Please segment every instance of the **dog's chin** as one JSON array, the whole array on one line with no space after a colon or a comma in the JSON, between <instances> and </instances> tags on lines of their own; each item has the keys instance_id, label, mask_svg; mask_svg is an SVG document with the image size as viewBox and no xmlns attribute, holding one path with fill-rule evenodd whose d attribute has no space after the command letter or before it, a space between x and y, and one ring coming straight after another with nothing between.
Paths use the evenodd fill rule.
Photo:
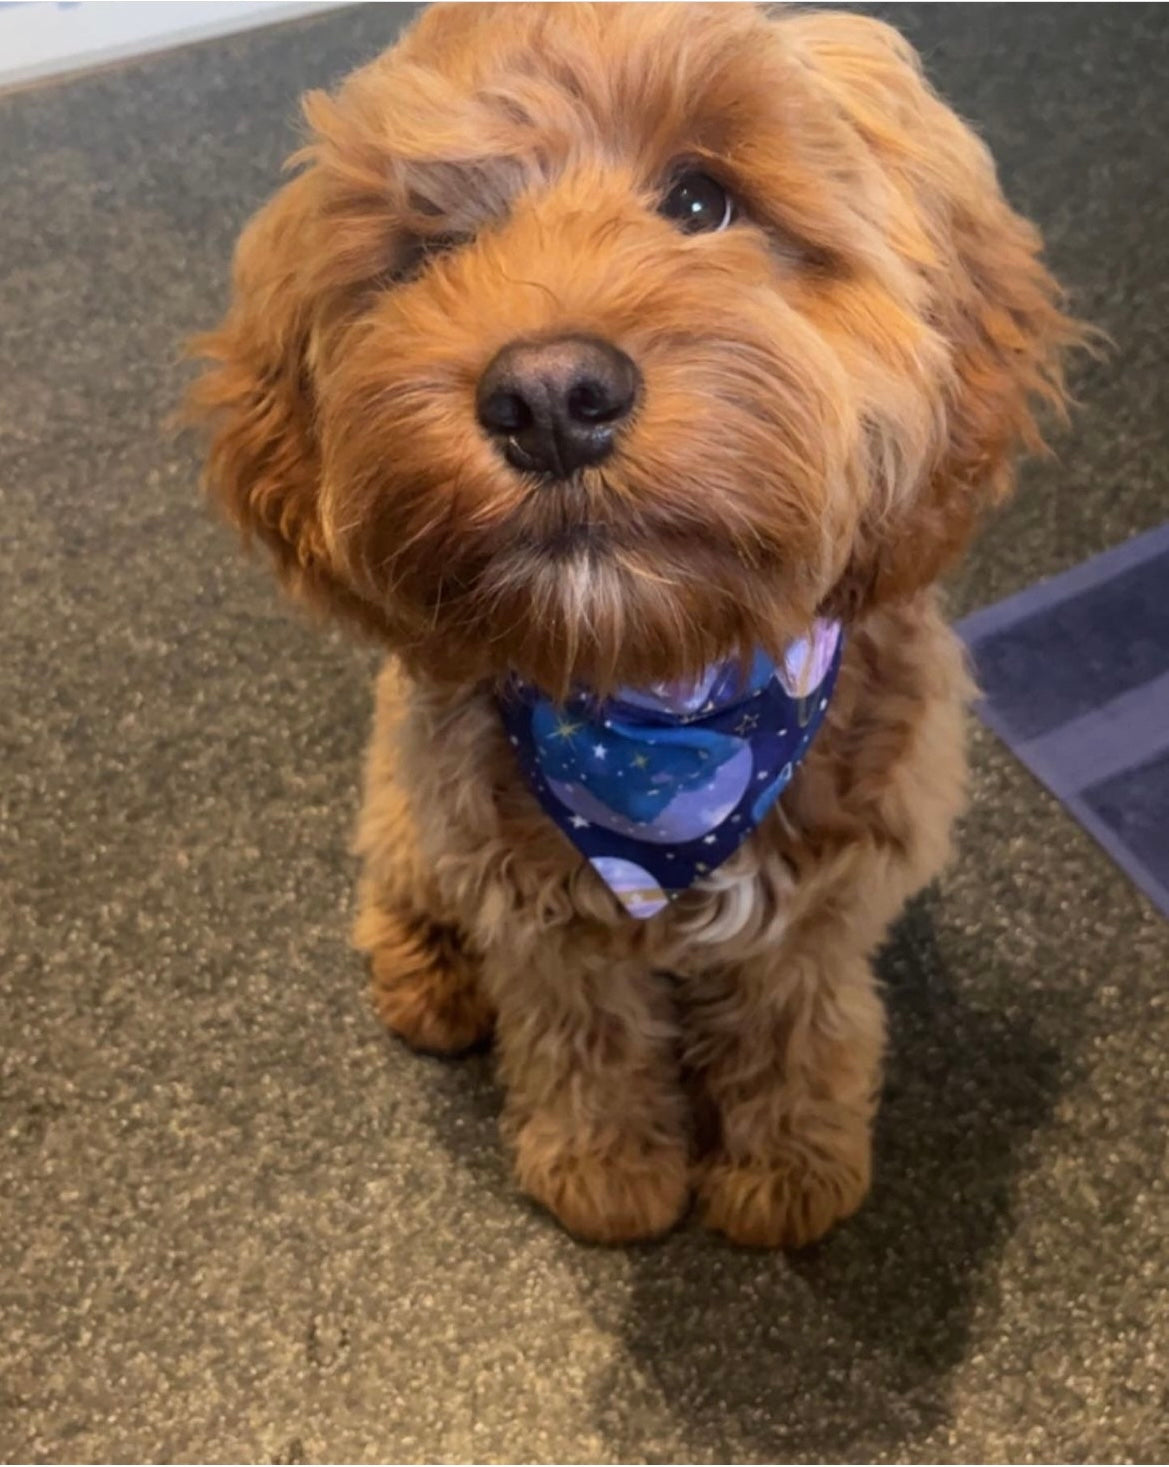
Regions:
<instances>
[{"instance_id":1,"label":"dog's chin","mask_svg":"<svg viewBox=\"0 0 1169 1467\"><path fill-rule=\"evenodd\" d=\"M514 673L557 697L584 686L603 697L619 688L698 679L713 662L749 655L757 646L774 654L806 630L819 604L811 534L794 521L787 535L734 536L715 502L703 507L681 496L663 506L587 478L579 484L547 485L509 504L503 494L476 496L496 514L437 514L418 529L390 516L376 523L351 520L352 534L335 542L367 598L385 609L390 637L412 669L443 680L498 679Z\"/></svg>"},{"instance_id":2,"label":"dog's chin","mask_svg":"<svg viewBox=\"0 0 1169 1467\"><path fill-rule=\"evenodd\" d=\"M711 536L703 544L654 546L621 536L612 526L582 520L522 539L491 559L461 609L450 604L450 622L440 614L436 630L450 638L463 640L468 656L479 655L484 671L495 677L516 674L558 698L583 687L605 697L620 688L697 680L712 662L745 655L761 644L774 651L807 624L806 612L789 607L776 581L747 573L738 557Z\"/></svg>"},{"instance_id":3,"label":"dog's chin","mask_svg":"<svg viewBox=\"0 0 1169 1467\"><path fill-rule=\"evenodd\" d=\"M764 554L762 535L750 558L714 517L654 521L648 513L622 515L623 506L567 504L564 496L552 496L483 525L438 515L419 530L398 520L350 521L350 534L332 537L335 572L370 609L399 658L416 675L453 684L518 676L559 698L582 686L603 697L621 688L697 680L713 662L748 656L758 647L776 656L811 624L824 589L815 586L819 574L798 533L786 537L787 553Z\"/></svg>"}]
</instances>

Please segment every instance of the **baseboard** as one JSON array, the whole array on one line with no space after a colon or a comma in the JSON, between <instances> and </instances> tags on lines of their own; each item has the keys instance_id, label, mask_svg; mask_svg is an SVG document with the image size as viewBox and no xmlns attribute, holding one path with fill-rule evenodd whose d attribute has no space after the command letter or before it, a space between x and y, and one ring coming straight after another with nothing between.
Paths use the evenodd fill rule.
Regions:
<instances>
[{"instance_id":1,"label":"baseboard","mask_svg":"<svg viewBox=\"0 0 1169 1467\"><path fill-rule=\"evenodd\" d=\"M164 0L95 0L78 3L39 3L35 0L0 5L0 90L93 68L200 40L296 18L335 7L341 0L202 0L197 3Z\"/></svg>"}]
</instances>

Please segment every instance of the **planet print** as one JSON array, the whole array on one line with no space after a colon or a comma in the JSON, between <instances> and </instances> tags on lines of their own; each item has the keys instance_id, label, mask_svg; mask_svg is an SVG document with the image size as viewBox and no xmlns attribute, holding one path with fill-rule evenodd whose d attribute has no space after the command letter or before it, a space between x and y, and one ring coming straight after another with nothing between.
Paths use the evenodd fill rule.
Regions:
<instances>
[{"instance_id":1,"label":"planet print","mask_svg":"<svg viewBox=\"0 0 1169 1467\"><path fill-rule=\"evenodd\" d=\"M758 650L745 674L738 661L732 660L711 664L695 683L658 683L645 690L621 688L612 702L615 709L660 715L684 723L751 697L763 689L774 675L775 668L767 655Z\"/></svg>"},{"instance_id":2,"label":"planet print","mask_svg":"<svg viewBox=\"0 0 1169 1467\"><path fill-rule=\"evenodd\" d=\"M685 716L697 712L709 701L720 666L714 663L695 683L657 683L644 690L626 688L620 689L614 702L638 709L677 716Z\"/></svg>"},{"instance_id":3,"label":"planet print","mask_svg":"<svg viewBox=\"0 0 1169 1467\"><path fill-rule=\"evenodd\" d=\"M831 665L840 636L840 626L837 622L818 619L814 623L809 635L794 642L788 647L781 665L776 669L779 680L790 697L797 699L807 699L823 682Z\"/></svg>"},{"instance_id":4,"label":"planet print","mask_svg":"<svg viewBox=\"0 0 1169 1467\"><path fill-rule=\"evenodd\" d=\"M706 782L697 788L682 788L649 820L639 820L605 802L581 783L556 779L545 771L549 789L562 804L577 815L602 828L655 844L673 844L691 841L715 830L725 822L738 805L750 783L754 766L750 745L736 739L737 751L727 760L711 769Z\"/></svg>"},{"instance_id":5,"label":"planet print","mask_svg":"<svg viewBox=\"0 0 1169 1467\"><path fill-rule=\"evenodd\" d=\"M591 860L592 866L618 898L630 915L642 919L650 917L667 905L669 898L657 881L648 871L632 861L615 857L596 857Z\"/></svg>"},{"instance_id":6,"label":"planet print","mask_svg":"<svg viewBox=\"0 0 1169 1467\"><path fill-rule=\"evenodd\" d=\"M753 804L751 816L753 823L758 824L790 781L793 773L792 765L788 763L783 767L778 776L767 785L761 793L757 795Z\"/></svg>"}]
</instances>

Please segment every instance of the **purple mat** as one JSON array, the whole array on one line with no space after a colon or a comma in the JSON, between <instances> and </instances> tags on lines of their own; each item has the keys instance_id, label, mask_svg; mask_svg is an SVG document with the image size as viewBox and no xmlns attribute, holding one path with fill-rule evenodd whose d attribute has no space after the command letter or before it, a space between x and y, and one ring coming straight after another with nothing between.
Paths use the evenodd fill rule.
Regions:
<instances>
[{"instance_id":1,"label":"purple mat","mask_svg":"<svg viewBox=\"0 0 1169 1467\"><path fill-rule=\"evenodd\" d=\"M1169 527L1168 523L1060 575L966 618L957 627L971 650L984 696L977 713L1047 787L1169 917Z\"/></svg>"}]
</instances>

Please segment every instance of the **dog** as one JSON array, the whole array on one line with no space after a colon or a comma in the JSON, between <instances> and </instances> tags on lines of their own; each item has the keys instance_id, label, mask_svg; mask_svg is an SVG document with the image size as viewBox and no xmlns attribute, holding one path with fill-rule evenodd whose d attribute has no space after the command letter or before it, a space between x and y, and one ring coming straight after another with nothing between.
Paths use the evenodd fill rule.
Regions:
<instances>
[{"instance_id":1,"label":"dog","mask_svg":"<svg viewBox=\"0 0 1169 1467\"><path fill-rule=\"evenodd\" d=\"M885 24L853 14L674 4L434 6L391 48L330 93L305 98L308 137L292 176L243 231L226 319L197 345L205 364L190 401L206 431L209 493L246 536L268 546L285 587L385 647L356 848L362 863L354 941L369 957L375 1003L386 1026L419 1051L452 1054L493 1039L505 1096L501 1128L519 1186L580 1239L616 1243L666 1233L695 1201L706 1224L740 1245L800 1247L855 1211L867 1193L886 1024L871 958L903 904L943 867L964 796L964 723L973 685L935 589L988 508L1008 493L1019 453L1040 450L1042 412L1064 407L1063 356L1079 337L1031 227L1004 200L988 150L932 91L909 44Z\"/></svg>"}]
</instances>

